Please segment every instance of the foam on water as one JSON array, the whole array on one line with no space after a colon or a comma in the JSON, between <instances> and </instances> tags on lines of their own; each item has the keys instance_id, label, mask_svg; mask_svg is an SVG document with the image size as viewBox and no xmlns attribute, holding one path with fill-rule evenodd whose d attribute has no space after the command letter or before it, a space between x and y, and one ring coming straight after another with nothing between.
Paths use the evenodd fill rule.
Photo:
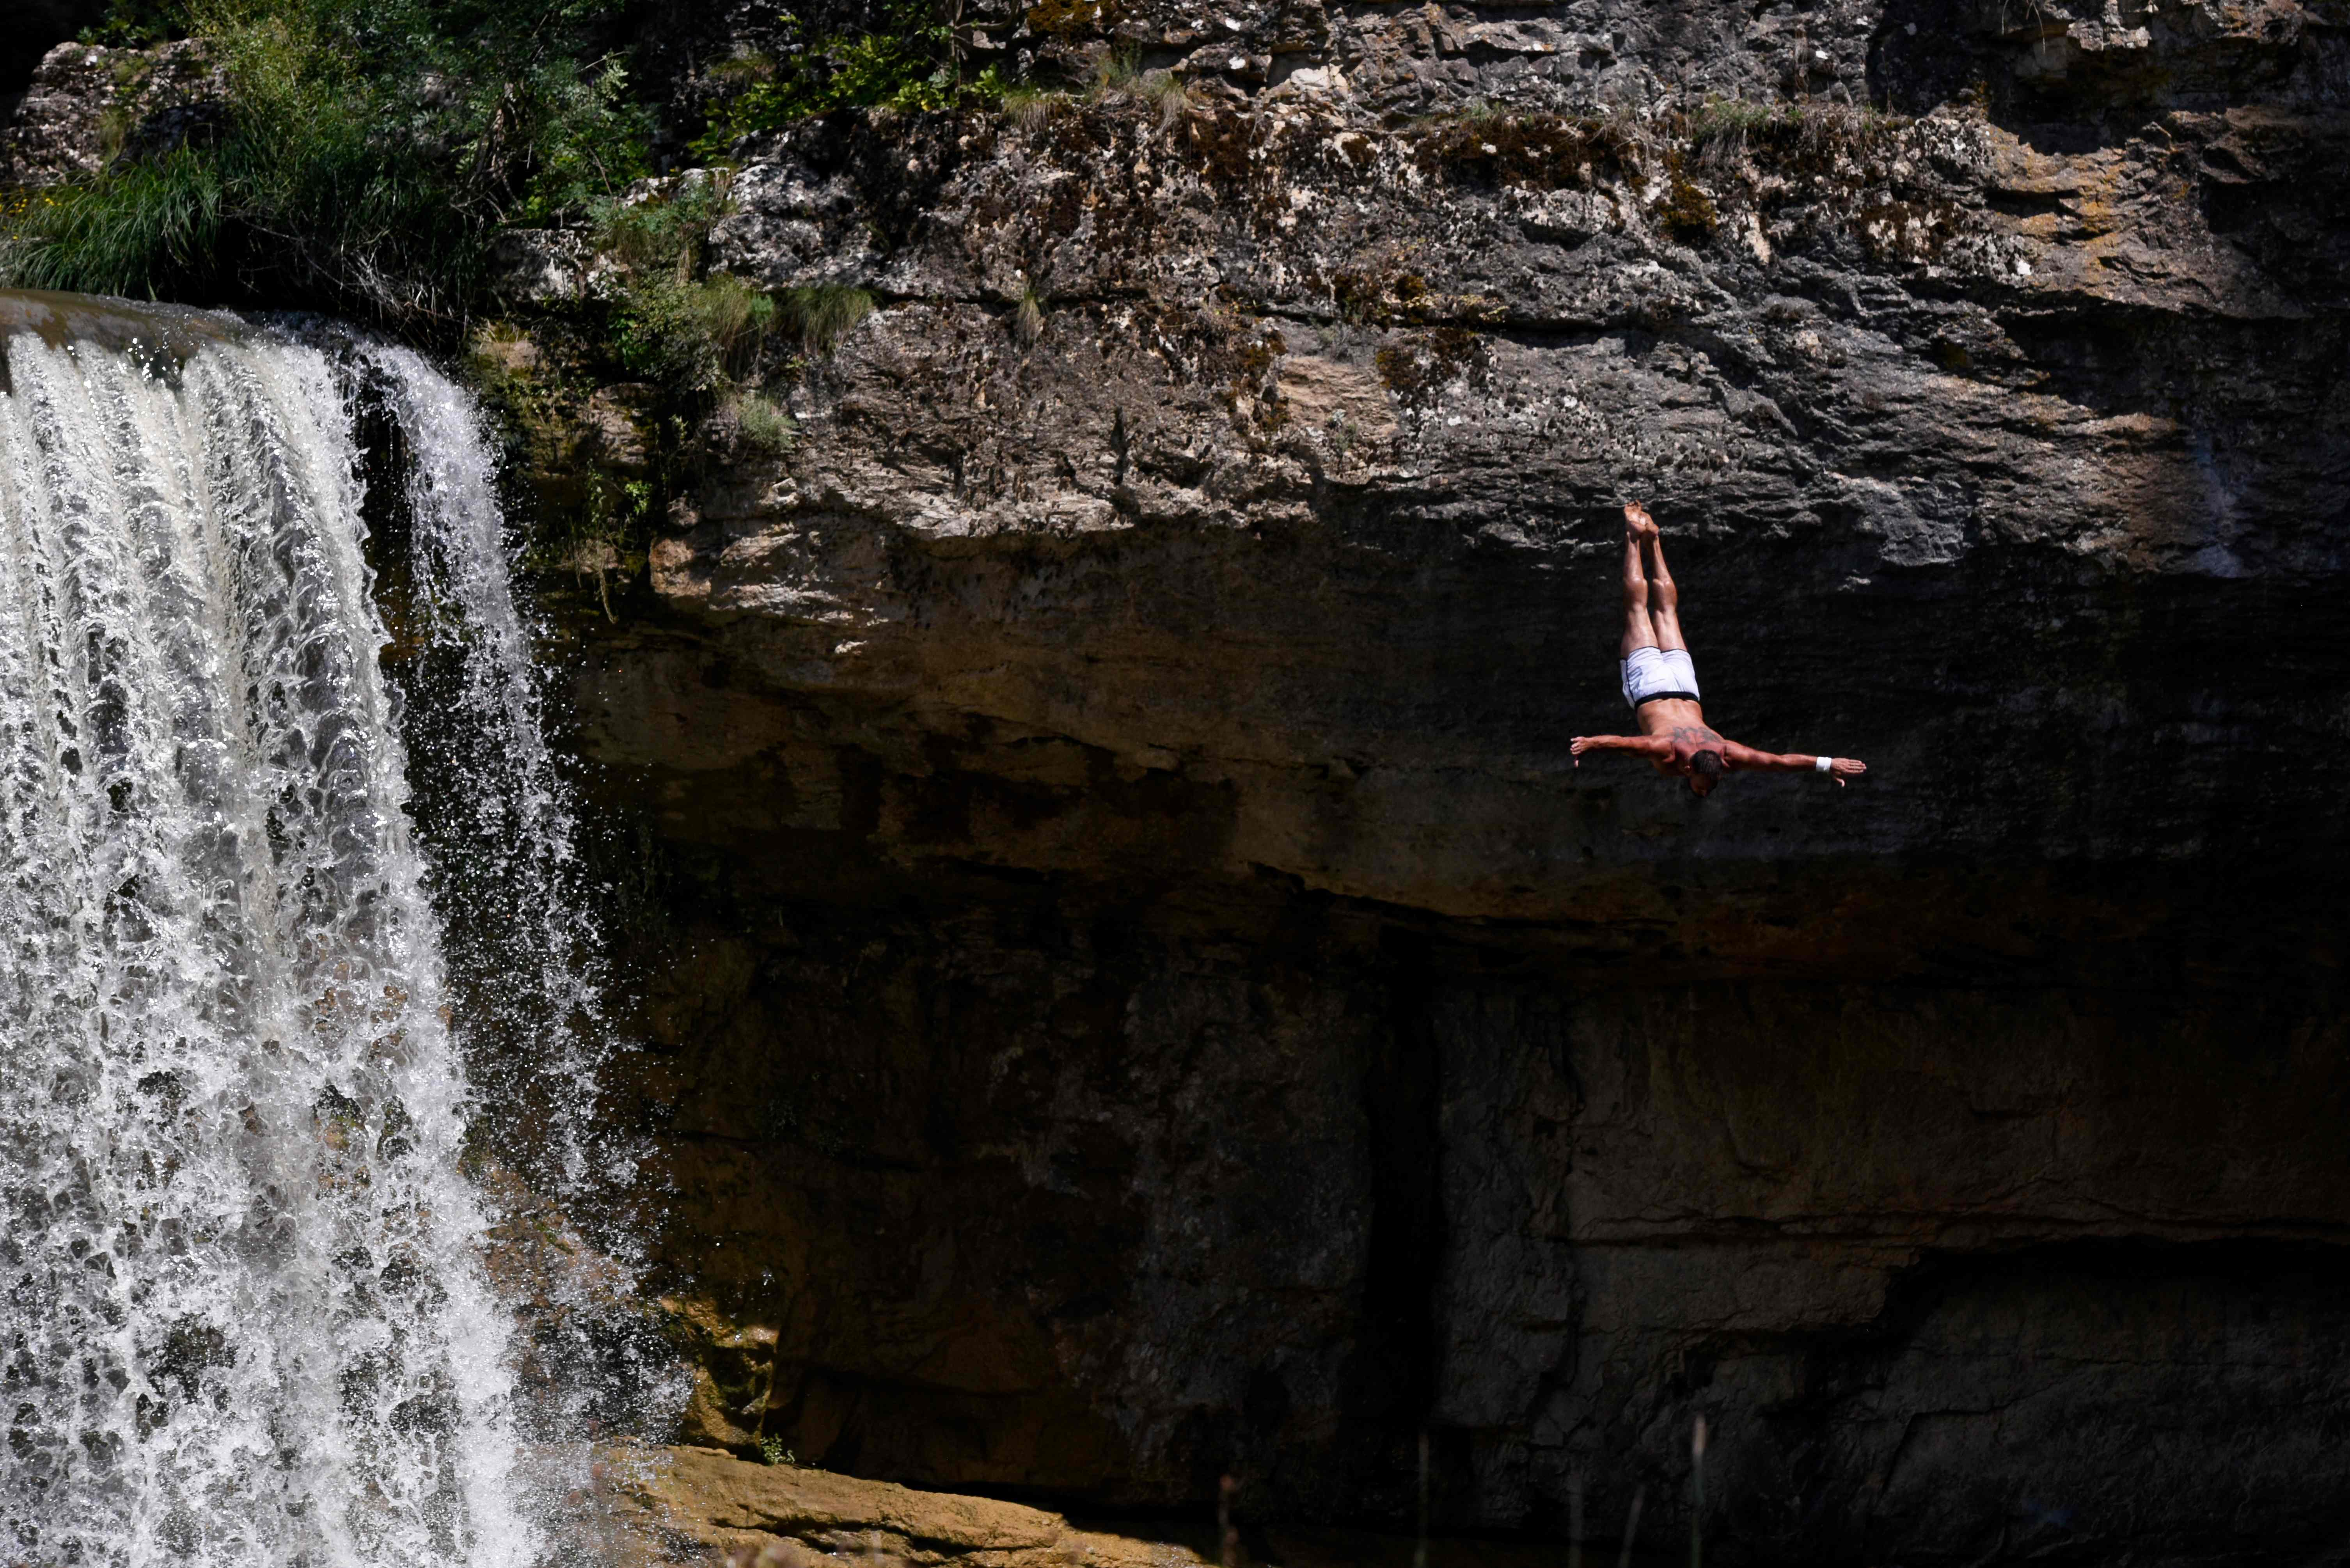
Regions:
<instances>
[{"instance_id":1,"label":"foam on water","mask_svg":"<svg viewBox=\"0 0 2350 1568\"><path fill-rule=\"evenodd\" d=\"M357 404L378 398L415 454L407 481L419 637L442 639L473 762L469 866L504 899L492 916L521 968L500 982L550 1036L533 1059L573 1087L593 1064L577 1020L593 1011L576 956L592 938L561 897L571 828L541 726L525 626L510 592L489 456L469 402L414 354L343 337L223 325L128 345L0 317L8 332L0 402L0 1390L8 1432L0 1458L0 1562L137 1565L527 1564L546 1548L519 1481L513 1328L484 1271L484 1206L459 1164L470 1104L442 932L427 888L438 883L411 831L409 774L365 548Z\"/></svg>"}]
</instances>

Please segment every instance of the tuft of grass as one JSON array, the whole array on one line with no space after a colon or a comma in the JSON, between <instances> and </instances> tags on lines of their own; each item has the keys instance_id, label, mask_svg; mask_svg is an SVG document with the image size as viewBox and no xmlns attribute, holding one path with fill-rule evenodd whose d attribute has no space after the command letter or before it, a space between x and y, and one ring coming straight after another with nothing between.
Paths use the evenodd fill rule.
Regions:
<instances>
[{"instance_id":1,"label":"tuft of grass","mask_svg":"<svg viewBox=\"0 0 2350 1568\"><path fill-rule=\"evenodd\" d=\"M736 391L724 405L743 444L754 452L772 457L784 455L796 443L799 427L786 409L764 393L750 390Z\"/></svg>"},{"instance_id":2,"label":"tuft of grass","mask_svg":"<svg viewBox=\"0 0 2350 1568\"><path fill-rule=\"evenodd\" d=\"M1143 75L1137 83L1136 91L1140 99L1157 109L1161 129L1172 128L1184 119L1193 106L1190 86L1177 73L1166 70L1154 70Z\"/></svg>"},{"instance_id":3,"label":"tuft of grass","mask_svg":"<svg viewBox=\"0 0 2350 1568\"><path fill-rule=\"evenodd\" d=\"M145 297L214 293L225 262L224 241L236 174L222 167L222 161L182 151L156 161L119 170L91 184L69 185L26 202L12 213L5 239L0 241L0 271L17 286Z\"/></svg>"},{"instance_id":4,"label":"tuft of grass","mask_svg":"<svg viewBox=\"0 0 2350 1568\"><path fill-rule=\"evenodd\" d=\"M1874 109L1817 99L1785 103L1762 103L1733 99L1715 99L1678 119L1670 128L1699 167L1714 171L1725 171L1750 158L1798 162L1820 162L1908 126L1908 119Z\"/></svg>"},{"instance_id":5,"label":"tuft of grass","mask_svg":"<svg viewBox=\"0 0 2350 1568\"><path fill-rule=\"evenodd\" d=\"M741 358L763 336L777 313L775 302L750 283L732 275L719 273L701 281L694 288L692 310L697 327L712 346L719 361L731 373L739 373Z\"/></svg>"},{"instance_id":6,"label":"tuft of grass","mask_svg":"<svg viewBox=\"0 0 2350 1568\"><path fill-rule=\"evenodd\" d=\"M1774 114L1772 106L1734 99L1711 99L1690 115L1681 133L1697 162L1708 170L1729 168L1746 154L1752 135L1770 123Z\"/></svg>"},{"instance_id":7,"label":"tuft of grass","mask_svg":"<svg viewBox=\"0 0 2350 1568\"><path fill-rule=\"evenodd\" d=\"M1773 120L1777 111L1774 106L1737 99L1711 99L1689 116L1683 130L1684 137L1693 148L1701 148L1715 140L1729 138L1743 139L1750 131Z\"/></svg>"},{"instance_id":8,"label":"tuft of grass","mask_svg":"<svg viewBox=\"0 0 2350 1568\"><path fill-rule=\"evenodd\" d=\"M1043 129L1049 122L1056 109L1070 100L1066 94L1029 87L1016 87L1007 90L1000 102L1008 119L1023 131L1033 133Z\"/></svg>"},{"instance_id":9,"label":"tuft of grass","mask_svg":"<svg viewBox=\"0 0 2350 1568\"><path fill-rule=\"evenodd\" d=\"M805 350L811 355L829 353L838 340L872 313L876 306L875 296L861 287L835 284L820 284L786 289L780 297L779 309L784 327L797 335Z\"/></svg>"},{"instance_id":10,"label":"tuft of grass","mask_svg":"<svg viewBox=\"0 0 2350 1568\"><path fill-rule=\"evenodd\" d=\"M1091 96L1097 99L1123 95L1133 89L1143 75L1137 52L1129 48L1112 48L1102 55L1095 63L1090 81Z\"/></svg>"},{"instance_id":11,"label":"tuft of grass","mask_svg":"<svg viewBox=\"0 0 2350 1568\"><path fill-rule=\"evenodd\" d=\"M1011 324L1014 336L1024 346L1034 345L1045 330L1046 319L1044 299L1035 286L1031 286L1024 290L1013 312Z\"/></svg>"}]
</instances>

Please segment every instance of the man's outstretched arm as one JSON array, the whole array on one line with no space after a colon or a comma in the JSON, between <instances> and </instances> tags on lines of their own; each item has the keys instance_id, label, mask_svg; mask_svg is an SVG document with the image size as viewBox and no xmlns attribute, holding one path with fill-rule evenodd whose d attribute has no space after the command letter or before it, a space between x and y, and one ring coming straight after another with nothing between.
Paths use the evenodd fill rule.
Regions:
<instances>
[{"instance_id":1,"label":"man's outstretched arm","mask_svg":"<svg viewBox=\"0 0 2350 1568\"><path fill-rule=\"evenodd\" d=\"M1570 750L1579 768L1581 757L1588 752L1609 751L1624 753L1649 759L1670 755L1671 742L1662 737L1643 735L1639 736L1602 735L1574 737Z\"/></svg>"},{"instance_id":2,"label":"man's outstretched arm","mask_svg":"<svg viewBox=\"0 0 2350 1568\"><path fill-rule=\"evenodd\" d=\"M1768 753L1732 742L1723 748L1724 763L1731 769L1755 771L1825 771L1841 786L1867 771L1866 763L1855 759L1820 756L1804 753ZM1820 765L1824 761L1828 764L1824 770Z\"/></svg>"}]
</instances>

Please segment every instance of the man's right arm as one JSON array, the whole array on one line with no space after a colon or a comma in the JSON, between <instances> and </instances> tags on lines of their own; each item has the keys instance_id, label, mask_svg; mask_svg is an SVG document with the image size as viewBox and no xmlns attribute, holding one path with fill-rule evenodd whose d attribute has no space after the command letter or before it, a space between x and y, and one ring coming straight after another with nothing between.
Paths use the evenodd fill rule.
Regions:
<instances>
[{"instance_id":1,"label":"man's right arm","mask_svg":"<svg viewBox=\"0 0 2350 1568\"><path fill-rule=\"evenodd\" d=\"M1639 736L1603 735L1574 737L1570 752L1578 761L1586 752L1598 751L1620 752L1652 759L1671 754L1671 743L1662 737L1643 735Z\"/></svg>"},{"instance_id":2,"label":"man's right arm","mask_svg":"<svg viewBox=\"0 0 2350 1568\"><path fill-rule=\"evenodd\" d=\"M1866 773L1866 764L1856 759L1826 757L1803 753L1773 754L1733 742L1724 749L1725 759L1732 768L1753 771L1817 771L1826 773L1841 789L1849 779Z\"/></svg>"}]
</instances>

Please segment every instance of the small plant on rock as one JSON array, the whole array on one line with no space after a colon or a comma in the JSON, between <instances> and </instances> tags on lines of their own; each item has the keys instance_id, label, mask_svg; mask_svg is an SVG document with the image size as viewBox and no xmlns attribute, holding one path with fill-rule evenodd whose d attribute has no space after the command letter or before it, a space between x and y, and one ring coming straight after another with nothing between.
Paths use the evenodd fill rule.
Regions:
<instances>
[{"instance_id":1,"label":"small plant on rock","mask_svg":"<svg viewBox=\"0 0 2350 1568\"><path fill-rule=\"evenodd\" d=\"M1189 84L1173 71L1155 70L1141 76L1136 91L1142 101L1156 108L1161 129L1171 128L1184 119L1194 104Z\"/></svg>"},{"instance_id":2,"label":"small plant on rock","mask_svg":"<svg viewBox=\"0 0 2350 1568\"><path fill-rule=\"evenodd\" d=\"M611 300L610 337L621 367L675 393L712 394L747 373L778 315L778 303L747 280L723 272L705 273L711 228L730 206L723 178L688 177L663 190L605 206L598 214L596 248L619 269L608 287Z\"/></svg>"},{"instance_id":3,"label":"small plant on rock","mask_svg":"<svg viewBox=\"0 0 2350 1568\"><path fill-rule=\"evenodd\" d=\"M784 290L778 301L783 325L797 335L805 351L812 356L829 353L837 341L873 312L876 301L872 294L863 288L839 284L817 284Z\"/></svg>"},{"instance_id":4,"label":"small plant on rock","mask_svg":"<svg viewBox=\"0 0 2350 1568\"><path fill-rule=\"evenodd\" d=\"M1092 73L1091 96L1097 99L1124 95L1133 89L1143 75L1138 55L1130 49L1114 48L1103 54L1096 62Z\"/></svg>"},{"instance_id":5,"label":"small plant on rock","mask_svg":"<svg viewBox=\"0 0 2350 1568\"><path fill-rule=\"evenodd\" d=\"M795 444L799 427L787 410L770 396L757 390L740 390L730 396L724 407L743 446L754 452L770 457L782 455Z\"/></svg>"},{"instance_id":6,"label":"small plant on rock","mask_svg":"<svg viewBox=\"0 0 2350 1568\"><path fill-rule=\"evenodd\" d=\"M1007 119L1022 130L1032 133L1041 130L1049 123L1055 110L1069 101L1066 94L1029 87L1018 87L1007 90L1003 98L1002 106Z\"/></svg>"},{"instance_id":7,"label":"small plant on rock","mask_svg":"<svg viewBox=\"0 0 2350 1568\"><path fill-rule=\"evenodd\" d=\"M1046 323L1045 303L1037 289L1032 285L1024 290L1014 310L1012 320L1012 329L1016 339L1024 346L1035 344L1044 333Z\"/></svg>"}]
</instances>

